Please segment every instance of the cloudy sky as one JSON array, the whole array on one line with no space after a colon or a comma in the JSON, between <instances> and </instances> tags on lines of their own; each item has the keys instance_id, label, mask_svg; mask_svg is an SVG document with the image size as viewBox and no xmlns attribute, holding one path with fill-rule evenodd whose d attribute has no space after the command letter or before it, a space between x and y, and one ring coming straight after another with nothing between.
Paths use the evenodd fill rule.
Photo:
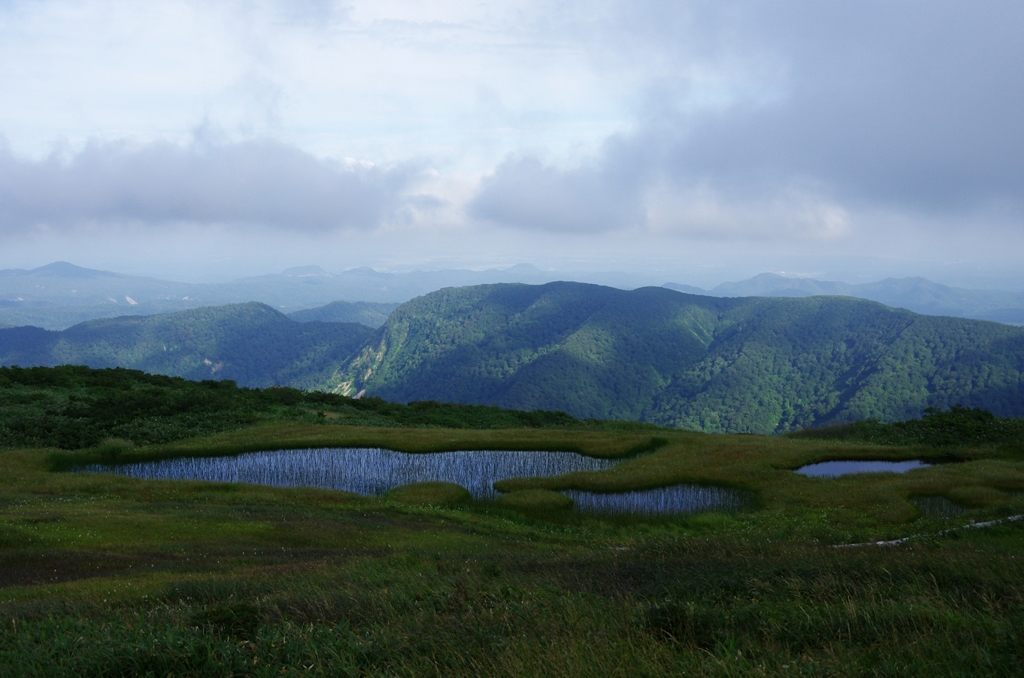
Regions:
<instances>
[{"instance_id":1,"label":"cloudy sky","mask_svg":"<svg viewBox=\"0 0 1024 678\"><path fill-rule=\"evenodd\" d=\"M928 1L535 1L335 2L328 0L5 0L0 15L0 268L32 267L60 259L87 266L180 279L215 280L315 263L331 271L366 265L382 269L508 266L522 262L560 270L619 270L705 286L769 271L854 282L919 274L951 285L1024 287L1024 7L1018 0L977 3Z\"/></svg>"}]
</instances>

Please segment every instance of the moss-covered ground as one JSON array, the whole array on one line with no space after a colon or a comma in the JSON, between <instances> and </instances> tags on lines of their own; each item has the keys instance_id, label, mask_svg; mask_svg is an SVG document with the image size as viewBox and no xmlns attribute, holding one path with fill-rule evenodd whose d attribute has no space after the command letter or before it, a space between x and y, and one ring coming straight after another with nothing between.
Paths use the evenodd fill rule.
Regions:
<instances>
[{"instance_id":1,"label":"moss-covered ground","mask_svg":"<svg viewBox=\"0 0 1024 678\"><path fill-rule=\"evenodd\" d=\"M448 676L471 675L1014 675L1024 662L1024 521L1007 521L981 529L950 529L1024 513L1024 459L1015 445L904 447L834 439L722 436L667 431L501 430L374 428L288 421L150 447L115 443L76 452L26 448L0 452L0 675L257 675ZM66 472L76 462L340 445L377 446L416 452L456 449L557 449L630 458L608 472L502 482L503 490L531 490L538 502L461 502L448 506L431 505L428 485L384 499L335 492L208 483L153 481ZM749 491L756 501L747 512L654 518L586 515L555 505L546 489L625 490L678 482L723 484ZM803 478L790 470L807 462L841 458L956 460L903 474L864 475L830 480ZM921 516L914 497L942 497L966 510L954 519ZM840 545L914 536L898 546L835 547Z\"/></svg>"}]
</instances>

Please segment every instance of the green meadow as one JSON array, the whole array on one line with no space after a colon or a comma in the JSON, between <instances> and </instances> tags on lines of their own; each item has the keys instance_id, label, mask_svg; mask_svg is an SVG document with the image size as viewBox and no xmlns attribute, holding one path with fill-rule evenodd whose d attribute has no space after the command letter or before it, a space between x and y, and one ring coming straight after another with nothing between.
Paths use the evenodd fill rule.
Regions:
<instances>
[{"instance_id":1,"label":"green meadow","mask_svg":"<svg viewBox=\"0 0 1024 678\"><path fill-rule=\"evenodd\" d=\"M1024 519L1024 456L1018 421L987 418L977 411L958 410L899 425L858 425L791 436L717 435L566 419L519 420L510 428L463 428L411 421L415 411L392 410L390 426L346 423L341 400L305 414L257 413L252 421L211 423L212 433L143 444L112 437L85 446L7 447L0 456L0 675L176 676L751 675L1018 675L1024 658ZM152 481L72 471L79 464L325 446L372 446L419 453L462 449L563 450L624 460L608 471L501 481L498 499L478 502L448 483L417 483L376 498L325 490L186 481ZM748 493L752 502L744 511L653 517L589 514L572 509L557 490L628 491L678 483L728 486ZM839 459L918 459L942 463L906 472L813 479L792 472L805 463ZM52 419L73 432L72 421L48 400ZM940 516L925 509L937 502L957 510ZM471 410L465 416L513 416L497 411ZM872 542L908 538L883 547Z\"/></svg>"}]
</instances>

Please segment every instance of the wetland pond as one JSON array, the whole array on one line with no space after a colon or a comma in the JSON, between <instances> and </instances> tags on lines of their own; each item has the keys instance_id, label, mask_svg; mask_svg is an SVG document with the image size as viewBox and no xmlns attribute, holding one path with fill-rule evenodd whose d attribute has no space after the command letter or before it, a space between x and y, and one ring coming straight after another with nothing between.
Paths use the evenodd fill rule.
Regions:
<instances>
[{"instance_id":1,"label":"wetland pond","mask_svg":"<svg viewBox=\"0 0 1024 678\"><path fill-rule=\"evenodd\" d=\"M111 473L143 479L166 480L193 480L248 483L280 487L302 486L346 491L364 495L382 495L399 486L421 481L446 481L466 487L474 499L491 499L498 494L492 484L498 480L520 477L553 476L575 472L611 469L619 460L600 459L569 452L517 451L465 451L426 453L406 453L376 448L322 448L258 452L222 457L191 457L121 465L89 465L82 471ZM577 491L566 492L581 510L644 514L682 513L715 510L736 511L750 503L747 496L731 489L688 485L678 485L651 490L607 494Z\"/></svg>"},{"instance_id":2,"label":"wetland pond","mask_svg":"<svg viewBox=\"0 0 1024 678\"><path fill-rule=\"evenodd\" d=\"M903 473L912 469L928 467L932 465L919 460L897 461L870 461L843 460L839 461L828 461L806 465L795 470L796 473L809 477L822 478L832 478L852 474L889 472L898 473Z\"/></svg>"},{"instance_id":3,"label":"wetland pond","mask_svg":"<svg viewBox=\"0 0 1024 678\"><path fill-rule=\"evenodd\" d=\"M663 488L615 493L603 493L568 490L563 493L574 500L575 507L585 511L642 515L655 515L717 511L733 513L751 508L754 502L752 496L729 488L683 484Z\"/></svg>"}]
</instances>

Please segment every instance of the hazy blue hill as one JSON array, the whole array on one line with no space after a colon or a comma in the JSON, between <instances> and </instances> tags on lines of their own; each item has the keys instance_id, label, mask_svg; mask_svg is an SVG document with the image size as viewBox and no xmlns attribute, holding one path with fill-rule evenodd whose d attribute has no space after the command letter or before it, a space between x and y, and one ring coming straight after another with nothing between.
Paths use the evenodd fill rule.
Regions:
<instances>
[{"instance_id":1,"label":"hazy blue hill","mask_svg":"<svg viewBox=\"0 0 1024 678\"><path fill-rule=\"evenodd\" d=\"M350 394L361 392L399 401L434 399L529 409L560 409L579 417L636 418L656 423L715 431L780 432L814 425L873 417L887 422L917 416L928 406L947 408L959 402L1007 416L1024 416L1024 330L994 323L920 315L853 298L719 298L689 295L658 287L628 291L575 283L553 283L540 286L505 284L441 290L400 306L356 359L323 385Z\"/></svg>"},{"instance_id":2,"label":"hazy blue hill","mask_svg":"<svg viewBox=\"0 0 1024 678\"><path fill-rule=\"evenodd\" d=\"M712 293L716 296L732 297L753 296L805 296L828 295L856 296L853 285L839 282L823 281L807 278L792 278L770 273L763 273L743 281L723 283L715 287Z\"/></svg>"},{"instance_id":3,"label":"hazy blue hill","mask_svg":"<svg viewBox=\"0 0 1024 678\"><path fill-rule=\"evenodd\" d=\"M669 282L662 285L662 286L668 289L685 293L704 296L714 296L709 290L690 285Z\"/></svg>"},{"instance_id":4,"label":"hazy blue hill","mask_svg":"<svg viewBox=\"0 0 1024 678\"><path fill-rule=\"evenodd\" d=\"M51 263L29 271L23 270L15 270L4 273L19 274L36 278L43 278L48 277L74 279L119 278L126 277L119 274L111 272L85 268L66 262L61 261Z\"/></svg>"},{"instance_id":5,"label":"hazy blue hill","mask_svg":"<svg viewBox=\"0 0 1024 678\"><path fill-rule=\"evenodd\" d=\"M902 278L890 278L876 282L857 284L802 278L793 278L770 273L763 273L743 281L722 283L710 291L674 283L666 283L664 287L683 292L723 297L767 296L782 297L804 297L822 295L848 296L876 301L892 307L905 308L919 313L992 320L1005 323L1024 324L1024 293L996 290L975 290L945 286L920 277Z\"/></svg>"},{"instance_id":6,"label":"hazy blue hill","mask_svg":"<svg viewBox=\"0 0 1024 678\"><path fill-rule=\"evenodd\" d=\"M364 344L373 331L356 323L295 322L264 304L252 303L194 309L170 314L140 317L132 316L89 321L60 332L24 327L0 329L0 365L43 366L78 364L93 367L122 367L194 379L232 379L241 385L258 387L281 384L305 388L321 381Z\"/></svg>"},{"instance_id":7,"label":"hazy blue hill","mask_svg":"<svg viewBox=\"0 0 1024 678\"><path fill-rule=\"evenodd\" d=\"M199 284L168 281L84 268L65 262L56 262L33 270L9 269L0 271L0 324L17 326L32 325L54 330L62 330L87 320L134 315L144 316L256 300L282 311L310 310L341 299L360 299L371 304L356 310L350 318L335 316L324 321L357 322L377 327L397 303L440 286L424 289L421 285L430 283L430 277L422 280L359 269L336 275L329 274L316 266L293 267L281 273L242 279L229 282Z\"/></svg>"},{"instance_id":8,"label":"hazy blue hill","mask_svg":"<svg viewBox=\"0 0 1024 678\"><path fill-rule=\"evenodd\" d=\"M86 306L54 304L46 302L0 302L0 326L34 326L52 330L59 330L68 328L79 323L98 318L113 317L130 314L148 315L179 310L181 306L169 309L154 305L143 305L131 307L126 304L118 305L111 303Z\"/></svg>"},{"instance_id":9,"label":"hazy blue hill","mask_svg":"<svg viewBox=\"0 0 1024 678\"><path fill-rule=\"evenodd\" d=\"M365 267L330 274L318 266L301 266L289 268L279 273L237 279L229 282L197 284L168 281L83 268L66 262L56 262L33 270L13 269L0 270L0 323L14 326L31 325L57 330L88 320L129 315L151 315L207 306L259 301L286 313L321 306L340 300L394 305L443 287L502 282L547 282L560 278L559 274L541 271L527 265L481 271L463 270L419 271L400 273L381 272ZM371 322L372 314L357 322ZM616 279L615 275L597 277Z\"/></svg>"},{"instance_id":10,"label":"hazy blue hill","mask_svg":"<svg viewBox=\"0 0 1024 678\"><path fill-rule=\"evenodd\" d=\"M335 301L323 306L289 313L288 317L299 322L319 321L324 322L355 322L376 329L383 325L391 313L399 304L395 303L353 302Z\"/></svg>"},{"instance_id":11,"label":"hazy blue hill","mask_svg":"<svg viewBox=\"0 0 1024 678\"><path fill-rule=\"evenodd\" d=\"M0 322L14 326L33 325L50 329L63 329L94 318L163 313L208 305L213 302L203 298L201 286L126 275L80 267L66 262L55 262L32 270L10 269L0 271Z\"/></svg>"},{"instance_id":12,"label":"hazy blue hill","mask_svg":"<svg viewBox=\"0 0 1024 678\"><path fill-rule=\"evenodd\" d=\"M145 277L130 276L111 272L80 267L67 262L55 262L32 270L10 269L0 271L0 295L8 301L20 299L32 303L41 303L84 306L100 304L120 304L131 306L125 299L126 295L148 300L152 298L169 299L186 295L197 286Z\"/></svg>"}]
</instances>

